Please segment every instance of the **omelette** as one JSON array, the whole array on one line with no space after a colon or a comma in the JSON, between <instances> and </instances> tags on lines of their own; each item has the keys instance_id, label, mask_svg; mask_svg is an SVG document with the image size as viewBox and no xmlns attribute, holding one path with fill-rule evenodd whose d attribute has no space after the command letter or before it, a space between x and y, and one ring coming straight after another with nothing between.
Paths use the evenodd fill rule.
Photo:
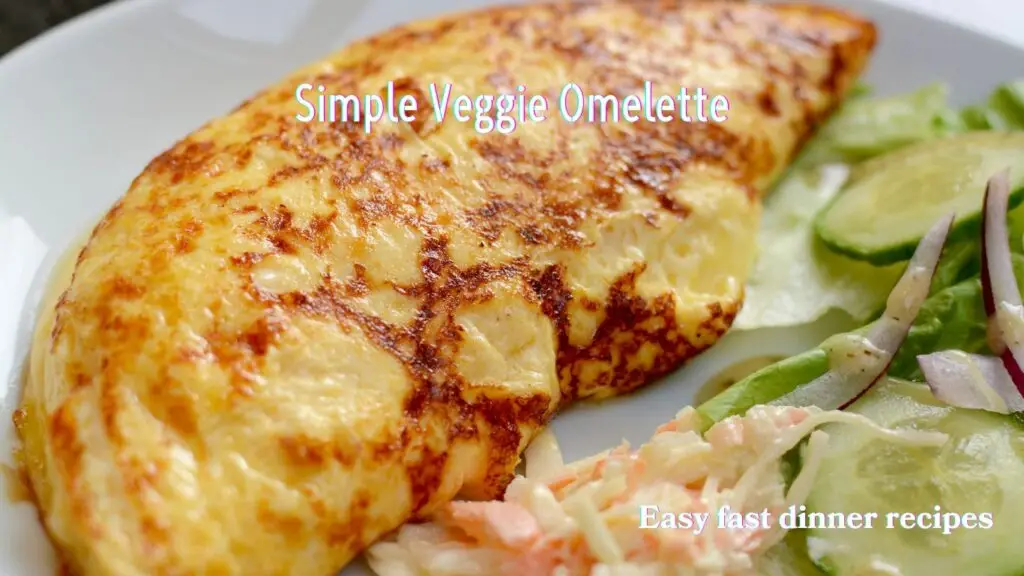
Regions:
<instances>
[{"instance_id":1,"label":"omelette","mask_svg":"<svg viewBox=\"0 0 1024 576\"><path fill-rule=\"evenodd\" d=\"M762 196L812 131L842 99L863 68L876 40L871 23L823 7L674 0L507 6L405 25L360 41L297 72L189 135L152 161L91 232L38 322L26 391L17 417L27 469L44 524L71 571L79 576L194 575L334 575L377 538L455 498L499 497L528 442L561 408L578 399L607 397L635 390L713 346L736 316L753 256ZM459 95L514 91L519 84L552 98L570 81L590 93L627 94L648 82L667 95L683 86L729 96L727 122L569 122L556 117L519 126L512 134L478 133L471 122L439 121L425 107L427 85L451 84ZM295 87L307 83L335 94L378 94L388 82L421 104L415 122L379 121L370 132L353 122L301 122Z\"/></svg>"}]
</instances>

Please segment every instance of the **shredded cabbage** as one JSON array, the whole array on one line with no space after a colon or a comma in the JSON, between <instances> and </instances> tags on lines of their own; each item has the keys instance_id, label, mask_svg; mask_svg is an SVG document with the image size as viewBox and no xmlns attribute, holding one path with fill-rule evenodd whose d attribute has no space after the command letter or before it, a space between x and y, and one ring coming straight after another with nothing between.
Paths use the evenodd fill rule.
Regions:
<instances>
[{"instance_id":1,"label":"shredded cabbage","mask_svg":"<svg viewBox=\"0 0 1024 576\"><path fill-rule=\"evenodd\" d=\"M526 464L525 475L530 478L539 480L551 475L557 474L564 466L564 461L556 437L549 429L545 428L536 436L526 449L524 456Z\"/></svg>"},{"instance_id":2,"label":"shredded cabbage","mask_svg":"<svg viewBox=\"0 0 1024 576\"><path fill-rule=\"evenodd\" d=\"M837 423L861 426L889 441L921 445L940 445L946 436L931 432L883 429L864 417L844 412L780 406L755 406L743 416L733 416L714 425L703 435L699 433L701 420L694 408L684 408L672 421L660 427L651 440L634 451L626 444L588 459L563 465L554 437L542 432L534 449L527 452L528 475L515 477L501 502L453 502L434 514L426 524L407 524L390 537L368 549L367 558L372 569L380 576L519 576L528 575L586 576L755 575L756 560L786 536L776 522L767 526L719 527L716 512L723 507L742 513L769 512L769 519L806 500L829 439L821 425ZM660 513L709 514L702 530L662 526L640 529L640 506L657 506ZM780 459L807 437L801 469L787 490Z\"/></svg>"}]
</instances>

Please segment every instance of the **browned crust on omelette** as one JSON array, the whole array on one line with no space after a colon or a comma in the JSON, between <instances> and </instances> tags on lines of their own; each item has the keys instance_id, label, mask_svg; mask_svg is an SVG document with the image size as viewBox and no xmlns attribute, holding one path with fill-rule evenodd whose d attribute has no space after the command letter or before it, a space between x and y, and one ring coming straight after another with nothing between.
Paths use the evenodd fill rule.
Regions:
<instances>
[{"instance_id":1,"label":"browned crust on omelette","mask_svg":"<svg viewBox=\"0 0 1024 576\"><path fill-rule=\"evenodd\" d=\"M673 294L644 295L637 284L649 263L638 263L609 282L603 298L573 292L564 259L592 250L595 242L581 229L616 216L629 189L650 199L649 227L691 218L692 207L676 192L696 170L721 175L745 189L752 205L860 71L876 40L871 24L825 8L650 1L610 5L558 4L498 8L406 26L374 36L262 93L155 158L98 225L79 256L74 277L57 305L48 354L62 357L63 398L48 410L26 403L32 477L45 512L57 491L64 495L70 515L57 539L83 574L114 574L112 565L91 543L121 537L107 526L105 511L82 482L86 454L111 462L126 517L137 519L139 554L153 574L183 574L174 543L180 529L153 502L168 497L168 453L148 454L131 434L127 415L138 406L166 427L161 442L179 442L203 467L212 417L230 418L263 393L276 351L293 344L294 334L358 334L400 365L409 383L401 420L371 436L340 431L330 438L293 431L273 438L288 474L279 480L302 496L293 513L281 512L270 500L255 505L258 529L280 539L283 556L296 557L308 541L325 544L315 568L339 568L382 533L452 497L457 490L474 497L499 496L529 436L574 398L625 393L669 372L711 345L728 329L740 305L739 298L710 302L697 326L682 325ZM420 121L364 134L358 125L295 122L294 87L305 79L338 94L360 94L370 88L364 79L395 69L398 61L456 37L466 58L485 61L486 79L496 89L514 88L518 74L509 63L538 67L551 58L567 68L549 88L574 80L591 93L612 93L650 80L673 86L704 46L715 46L722 63L767 78L758 88L728 96L793 130L793 139L779 144L757 134L733 132L727 124L639 123L627 129L547 121L549 146L525 145L517 134L481 136L465 128L467 158L425 146L443 130L428 115L425 87L415 74L394 78L402 92L420 94ZM517 394L465 377L455 361L466 337L458 313L509 295L548 318L555 347L558 393ZM405 282L367 263L376 249L365 239L397 229L418 239L417 277ZM307 290L270 291L254 280L257 267L282 256L306 263L321 275ZM312 480L330 463L361 477L341 505ZM206 565L207 574L239 574L252 550L232 541L232 548ZM452 474L456 446L482 444L482 467ZM570 306L599 318L588 342L573 341ZM201 306L166 287L204 277L212 279ZM406 497L375 492L398 463L405 472ZM436 197L438 190L466 191L473 184L481 191L457 210ZM193 386L211 373L225 374L220 394ZM383 309L415 306L406 321L387 320ZM470 258L452 248L457 235L460 251L471 237L481 252ZM379 296L400 304L368 309L364 299ZM101 444L83 441L85 426L103 431ZM84 405L98 405L96 424L82 422ZM210 238L227 230L239 241L229 246ZM804 60L827 61L824 73L806 69ZM391 498L396 509L384 511L379 500ZM799 103L799 113L784 115L790 102Z\"/></svg>"}]
</instances>

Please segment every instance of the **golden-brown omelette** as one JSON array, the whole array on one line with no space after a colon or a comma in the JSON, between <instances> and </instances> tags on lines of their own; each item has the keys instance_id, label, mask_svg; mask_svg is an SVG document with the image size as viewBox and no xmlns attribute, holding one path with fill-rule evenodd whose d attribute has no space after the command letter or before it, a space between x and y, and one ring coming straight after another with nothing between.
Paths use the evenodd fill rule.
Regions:
<instances>
[{"instance_id":1,"label":"golden-brown omelette","mask_svg":"<svg viewBox=\"0 0 1024 576\"><path fill-rule=\"evenodd\" d=\"M753 254L761 194L860 72L874 44L874 28L865 21L826 8L676 0L501 7L405 26L365 39L292 76L195 132L153 161L93 231L58 302L40 324L20 420L30 475L47 528L74 571L81 575L331 575L386 531L454 496L498 496L526 443L557 409L578 398L621 393L649 382L711 346L731 324ZM424 86L452 82L457 94L493 93L523 84L552 98L570 80L590 93L619 94L638 89L648 79L665 95L698 87L731 98L727 123L570 124L553 117L506 134L477 135L470 123L432 121ZM389 80L418 99L421 117L410 123L379 123L368 136L358 124L298 123L295 87L306 81L339 95L378 92Z\"/></svg>"}]
</instances>

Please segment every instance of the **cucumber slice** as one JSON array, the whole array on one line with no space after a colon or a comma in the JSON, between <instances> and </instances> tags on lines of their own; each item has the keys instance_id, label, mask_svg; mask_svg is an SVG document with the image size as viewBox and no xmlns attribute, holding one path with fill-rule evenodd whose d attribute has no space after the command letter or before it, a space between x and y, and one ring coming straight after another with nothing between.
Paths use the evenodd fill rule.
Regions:
<instances>
[{"instance_id":1,"label":"cucumber slice","mask_svg":"<svg viewBox=\"0 0 1024 576\"><path fill-rule=\"evenodd\" d=\"M888 378L849 409L888 427L940 430L951 437L941 448L917 448L901 446L849 425L826 427L830 435L829 449L806 505L809 511L828 513L877 513L872 529L817 528L808 530L807 546L813 561L832 575L897 574L908 576L1013 576L1024 574L1024 549L1018 542L1024 528L1024 430L1015 418L992 413L948 407L935 400L926 386ZM940 529L902 528L898 515L891 529L887 523L887 513L934 515L937 504L943 513L991 513L991 528L983 529L975 519L972 529L960 527L945 536Z\"/></svg>"},{"instance_id":2,"label":"cucumber slice","mask_svg":"<svg viewBox=\"0 0 1024 576\"><path fill-rule=\"evenodd\" d=\"M844 188L816 217L815 228L819 237L830 249L855 259L867 261L877 265L886 265L908 259L923 235L938 218L954 210L958 215L949 241L956 241L975 230L980 218L986 181L997 171L1010 167L1013 191L1010 201L1012 208L1024 201L1024 133L971 132L912 145L866 161L856 166Z\"/></svg>"}]
</instances>

